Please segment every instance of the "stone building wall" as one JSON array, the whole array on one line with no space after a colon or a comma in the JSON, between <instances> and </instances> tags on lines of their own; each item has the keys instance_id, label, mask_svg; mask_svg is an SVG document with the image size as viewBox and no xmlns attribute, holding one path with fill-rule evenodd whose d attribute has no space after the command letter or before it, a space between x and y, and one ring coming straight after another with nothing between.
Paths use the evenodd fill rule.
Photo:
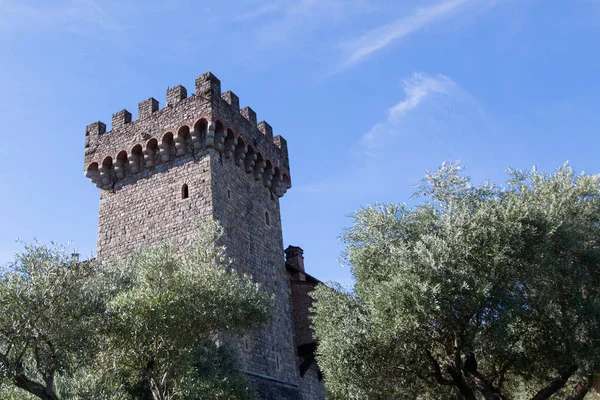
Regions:
<instances>
[{"instance_id":1,"label":"stone building wall","mask_svg":"<svg viewBox=\"0 0 600 400\"><path fill-rule=\"evenodd\" d=\"M142 247L157 245L169 240L178 248L191 244L197 232L199 225L203 219L211 218L213 213L213 201L211 190L210 156L206 154L198 162L192 162L191 156L180 158L171 165L162 164L152 169L147 169L136 175L129 175L112 190L101 190L99 214L98 243L98 259L108 261L123 261L132 253ZM182 188L185 183L188 187L188 198L182 200Z\"/></svg>"},{"instance_id":2,"label":"stone building wall","mask_svg":"<svg viewBox=\"0 0 600 400\"><path fill-rule=\"evenodd\" d=\"M325 387L321 377L320 377L318 368L317 364L312 364L304 376L299 379L299 383L303 397L303 400L321 400L325 399Z\"/></svg>"},{"instance_id":3,"label":"stone building wall","mask_svg":"<svg viewBox=\"0 0 600 400\"><path fill-rule=\"evenodd\" d=\"M229 160L220 161L215 156L212 167L213 181L212 189L214 206L214 218L220 221L226 232L224 243L229 250L236 269L249 274L270 294L274 294L274 318L262 331L246 336L241 344L242 354L249 370L294 383L297 376L294 359L293 334L291 326L290 289L286 274L283 252L283 245L279 204L279 199L261 182L249 177L245 170Z\"/></svg>"},{"instance_id":4,"label":"stone building wall","mask_svg":"<svg viewBox=\"0 0 600 400\"><path fill-rule=\"evenodd\" d=\"M220 81L208 72L196 79L196 93L188 97L185 87L177 86L167 90L167 106L161 110L156 99L151 98L139 103L137 121L125 109L113 115L111 132L102 122L91 123L86 130L85 157L84 161L86 176L101 189L98 240L98 258L102 261L123 260L132 252L143 246L152 246L170 239L178 248L191 244L199 224L206 218L218 219L226 230L224 241L236 270L250 274L268 292L274 295L275 308L274 319L268 326L236 340L243 369L262 387L263 398L301 398L291 308L291 290L284 260L279 200L291 185L286 140L279 136L273 137L272 127L264 121L257 123L255 111L248 107L239 109L239 99L232 91L221 94ZM310 392L305 380L302 391Z\"/></svg>"}]
</instances>

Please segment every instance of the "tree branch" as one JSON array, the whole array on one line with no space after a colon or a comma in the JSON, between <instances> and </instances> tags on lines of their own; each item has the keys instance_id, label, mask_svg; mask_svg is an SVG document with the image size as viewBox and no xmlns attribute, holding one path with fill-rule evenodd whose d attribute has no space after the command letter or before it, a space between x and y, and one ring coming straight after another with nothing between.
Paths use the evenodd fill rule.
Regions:
<instances>
[{"instance_id":1,"label":"tree branch","mask_svg":"<svg viewBox=\"0 0 600 400\"><path fill-rule=\"evenodd\" d=\"M59 400L57 396L52 389L49 389L43 385L28 378L22 373L20 373L13 377L12 382L18 387L25 390L30 393L38 397L43 400Z\"/></svg>"},{"instance_id":2,"label":"tree branch","mask_svg":"<svg viewBox=\"0 0 600 400\"><path fill-rule=\"evenodd\" d=\"M593 374L579 381L572 390L570 394L566 398L566 400L583 400L586 395L591 388L594 384L594 376Z\"/></svg>"},{"instance_id":3,"label":"tree branch","mask_svg":"<svg viewBox=\"0 0 600 400\"><path fill-rule=\"evenodd\" d=\"M458 370L462 370L462 357L461 355L462 351L462 347L458 337L458 335L455 331L454 336L454 344L453 349L454 361L455 365ZM464 328L461 328L461 336L463 330L464 332Z\"/></svg>"},{"instance_id":4,"label":"tree branch","mask_svg":"<svg viewBox=\"0 0 600 400\"><path fill-rule=\"evenodd\" d=\"M426 350L426 354L434 370L434 376L439 384L444 385L454 385L457 383L453 380L450 380L443 377L441 369L439 364L435 358L433 356L429 350Z\"/></svg>"},{"instance_id":5,"label":"tree branch","mask_svg":"<svg viewBox=\"0 0 600 400\"><path fill-rule=\"evenodd\" d=\"M38 397L43 400L58 400L58 398L54 391L53 385L54 381L54 376L53 372L50 376L45 376L44 379L46 383L46 386L43 385L30 379L25 375L23 366L21 362L16 362L16 373L11 379L13 384L18 387ZM0 353L0 363L4 365L8 369L10 362L6 354Z\"/></svg>"},{"instance_id":6,"label":"tree branch","mask_svg":"<svg viewBox=\"0 0 600 400\"><path fill-rule=\"evenodd\" d=\"M47 374L49 375L44 375L43 378L46 385L46 389L53 392L54 390L54 372L51 372Z\"/></svg>"},{"instance_id":7,"label":"tree branch","mask_svg":"<svg viewBox=\"0 0 600 400\"><path fill-rule=\"evenodd\" d=\"M501 369L498 374L498 382L497 386L501 389L503 387L506 371L507 373L508 369L512 363L512 360L511 360L505 364Z\"/></svg>"},{"instance_id":8,"label":"tree branch","mask_svg":"<svg viewBox=\"0 0 600 400\"><path fill-rule=\"evenodd\" d=\"M483 395L486 400L505 400L506 398L500 391L487 381L487 380L482 374L475 370L475 371L466 372L475 385L478 391Z\"/></svg>"},{"instance_id":9,"label":"tree branch","mask_svg":"<svg viewBox=\"0 0 600 400\"><path fill-rule=\"evenodd\" d=\"M9 365L8 356L8 352L5 354L0 352L0 365L4 365L6 369Z\"/></svg>"},{"instance_id":10,"label":"tree branch","mask_svg":"<svg viewBox=\"0 0 600 400\"><path fill-rule=\"evenodd\" d=\"M27 340L23 347L21 351L18 355L15 360L16 363L21 363L22 359L24 356L27 350L29 345L29 341Z\"/></svg>"},{"instance_id":11,"label":"tree branch","mask_svg":"<svg viewBox=\"0 0 600 400\"><path fill-rule=\"evenodd\" d=\"M572 374L579 368L575 365L573 365L568 368L562 372L555 378L550 382L549 382L547 386L543 388L534 395L530 400L543 400L547 399L558 391L563 388Z\"/></svg>"}]
</instances>

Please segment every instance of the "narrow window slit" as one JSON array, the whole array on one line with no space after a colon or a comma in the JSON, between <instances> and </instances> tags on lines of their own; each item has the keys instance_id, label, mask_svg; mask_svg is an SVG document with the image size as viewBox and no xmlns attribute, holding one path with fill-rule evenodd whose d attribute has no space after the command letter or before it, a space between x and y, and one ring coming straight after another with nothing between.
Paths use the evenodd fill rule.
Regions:
<instances>
[{"instance_id":1,"label":"narrow window slit","mask_svg":"<svg viewBox=\"0 0 600 400\"><path fill-rule=\"evenodd\" d=\"M181 198L183 199L187 199L189 196L189 191L188 186L187 184L183 184L181 191Z\"/></svg>"}]
</instances>

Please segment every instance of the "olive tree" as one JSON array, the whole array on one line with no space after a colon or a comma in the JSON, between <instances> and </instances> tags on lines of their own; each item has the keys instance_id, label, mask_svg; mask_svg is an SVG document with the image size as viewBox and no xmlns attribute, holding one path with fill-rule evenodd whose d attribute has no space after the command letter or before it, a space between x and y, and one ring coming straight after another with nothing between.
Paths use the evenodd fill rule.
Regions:
<instances>
[{"instance_id":1,"label":"olive tree","mask_svg":"<svg viewBox=\"0 0 600 400\"><path fill-rule=\"evenodd\" d=\"M98 350L96 340L104 309L104 298L110 290L101 289L95 279L97 267L93 262L76 262L69 253L68 248L55 245L47 246L36 243L25 246L24 251L17 254L14 262L0 268L0 392L3 384L15 386L41 399L58 400L57 381L58 376L66 377L88 362Z\"/></svg>"},{"instance_id":2,"label":"olive tree","mask_svg":"<svg viewBox=\"0 0 600 400\"><path fill-rule=\"evenodd\" d=\"M245 375L239 372L235 352L222 340L248 331L265 323L271 316L271 299L249 276L241 275L232 270L224 248L218 244L224 230L214 221L202 223L196 242L185 249L176 249L168 243L138 251L124 265L78 262L70 257L68 250L59 246L27 245L14 261L0 271L0 398L7 399L82 400L86 399L109 400L138 399L168 400L209 398L220 399L253 399L253 392Z\"/></svg>"},{"instance_id":3,"label":"olive tree","mask_svg":"<svg viewBox=\"0 0 600 400\"><path fill-rule=\"evenodd\" d=\"M217 244L224 231L217 223L209 221L203 224L196 243L184 250L177 252L169 242L157 247L144 249L133 255L125 268L131 279L129 286L111 299L106 308L112 324L106 360L131 376L137 376L146 382L154 400L209 398L234 398L250 396L246 381L241 373L237 373L220 348L223 335L242 334L267 322L271 311L271 298L249 277L230 270L230 260L226 257L225 248ZM219 378L227 384L219 384ZM215 378L207 381L206 376ZM220 365L217 369L210 367Z\"/></svg>"},{"instance_id":4,"label":"olive tree","mask_svg":"<svg viewBox=\"0 0 600 400\"><path fill-rule=\"evenodd\" d=\"M411 207L402 204L376 205L363 208L353 215L354 225L342 235L347 247L345 255L356 282L352 291L322 286L315 292L314 328L319 341L318 360L330 391L341 398L422 399L456 398L461 399L525 399L540 400L549 398L582 399L590 394L600 369L600 177L583 174L577 175L566 165L551 173L509 170L510 179L504 189L488 182L473 186L458 165L445 164L436 172L427 174L416 194L425 200Z\"/></svg>"}]
</instances>

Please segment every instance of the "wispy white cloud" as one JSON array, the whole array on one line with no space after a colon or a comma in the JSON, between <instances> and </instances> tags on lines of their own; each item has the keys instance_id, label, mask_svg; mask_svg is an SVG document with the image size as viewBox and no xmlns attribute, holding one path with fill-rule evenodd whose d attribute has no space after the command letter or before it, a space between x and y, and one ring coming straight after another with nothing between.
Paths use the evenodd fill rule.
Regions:
<instances>
[{"instance_id":1,"label":"wispy white cloud","mask_svg":"<svg viewBox=\"0 0 600 400\"><path fill-rule=\"evenodd\" d=\"M395 118L419 106L424 99L433 94L447 94L453 89L457 87L456 83L451 79L443 74L439 74L435 76L430 76L420 72L415 72L408 78L403 81L403 86L406 98L388 110L390 118Z\"/></svg>"},{"instance_id":2,"label":"wispy white cloud","mask_svg":"<svg viewBox=\"0 0 600 400\"><path fill-rule=\"evenodd\" d=\"M259 4L258 5L254 4L252 8L237 15L232 19L239 21L250 20L270 14L281 10L283 5L282 1L270 1L270 2Z\"/></svg>"},{"instance_id":3,"label":"wispy white cloud","mask_svg":"<svg viewBox=\"0 0 600 400\"><path fill-rule=\"evenodd\" d=\"M109 33L119 33L130 29L147 15L165 13L173 10L180 5L178 0L147 0L142 4L135 0L56 0L45 2L37 2L29 0L0 0L0 32L68 32L84 36L97 35L105 35Z\"/></svg>"},{"instance_id":4,"label":"wispy white cloud","mask_svg":"<svg viewBox=\"0 0 600 400\"><path fill-rule=\"evenodd\" d=\"M339 19L345 16L353 14L360 10L371 9L375 7L366 0L262 0L260 1L253 1L242 6L242 12L234 18L240 20L257 18L269 14L278 14L277 19L282 23L287 23L291 20L306 22L314 21L324 19Z\"/></svg>"},{"instance_id":5,"label":"wispy white cloud","mask_svg":"<svg viewBox=\"0 0 600 400\"><path fill-rule=\"evenodd\" d=\"M414 146L429 140L432 147L439 147L444 140L441 136L441 131L450 130L453 135L457 135L456 129L465 125L464 119L473 118L480 123L483 110L475 98L452 79L444 74L431 75L421 72L415 72L402 80L402 100L385 110L386 117L372 126L365 134L356 134L356 140L346 149L351 160L352 168L344 169L343 176L336 175L323 180L300 184L294 187L294 191L309 195L337 192L346 194L350 187L362 187L367 191L381 191L380 187L385 185L385 170L394 168L408 158L408 153L416 154L421 150Z\"/></svg>"},{"instance_id":6,"label":"wispy white cloud","mask_svg":"<svg viewBox=\"0 0 600 400\"><path fill-rule=\"evenodd\" d=\"M421 72L415 72L402 80L402 100L385 110L386 118L376 123L362 136L357 135L357 140L347 150L355 160L351 169L345 170L346 176L342 178L337 176L324 180L296 186L294 190L308 195L312 194L329 193L333 191L345 193L350 186L356 185L373 190L384 183L377 177L383 176L384 170L396 168L398 162L410 158L409 153L416 154L422 149L414 146L422 146L424 140L429 146L450 150L451 145L444 144L450 137L457 138L461 135L460 130L471 131L469 125L472 121L479 126L485 117L485 111L474 97L451 78L443 74L432 75Z\"/></svg>"},{"instance_id":7,"label":"wispy white cloud","mask_svg":"<svg viewBox=\"0 0 600 400\"><path fill-rule=\"evenodd\" d=\"M319 42L310 42L313 49L316 43L322 43L324 38L336 36L332 32L336 27L354 17L358 17L380 8L371 1L367 0L277 0L254 2L250 5L236 19L255 20L264 17L260 24L256 24L255 37L255 44L259 47L270 47L274 44L283 44L287 47L295 47L308 38L319 37Z\"/></svg>"},{"instance_id":8,"label":"wispy white cloud","mask_svg":"<svg viewBox=\"0 0 600 400\"><path fill-rule=\"evenodd\" d=\"M474 1L472 0L449 0L436 3L428 7L420 8L416 10L411 14L400 18L388 24L370 31L357 39L342 44L341 46L345 54L339 66L339 70L347 68L362 61L374 53L411 34L430 24L449 16L467 3Z\"/></svg>"},{"instance_id":9,"label":"wispy white cloud","mask_svg":"<svg viewBox=\"0 0 600 400\"><path fill-rule=\"evenodd\" d=\"M118 31L123 29L123 25L109 11L105 2L101 3L95 0L70 0L52 3L33 4L24 1L8 0L0 0L0 30L11 31L67 31L83 33L99 29L103 31Z\"/></svg>"},{"instance_id":10,"label":"wispy white cloud","mask_svg":"<svg viewBox=\"0 0 600 400\"><path fill-rule=\"evenodd\" d=\"M401 118L411 111L416 109L427 100L435 96L454 96L462 92L459 86L450 78L442 74L432 76L419 72L415 72L409 77L403 80L404 99L392 107L387 110L388 117L386 121L377 124L363 136L360 142L362 148L371 153L388 138L397 134L395 127Z\"/></svg>"}]
</instances>

